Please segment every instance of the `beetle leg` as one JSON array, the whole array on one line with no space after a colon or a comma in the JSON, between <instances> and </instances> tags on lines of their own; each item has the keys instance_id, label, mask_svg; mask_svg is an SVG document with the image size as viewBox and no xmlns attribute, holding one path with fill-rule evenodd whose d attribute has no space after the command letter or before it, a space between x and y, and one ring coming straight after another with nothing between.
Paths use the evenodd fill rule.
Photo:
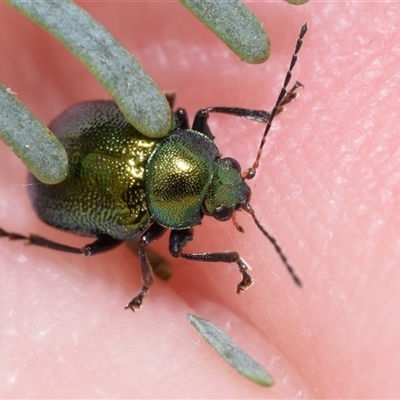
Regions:
<instances>
[{"instance_id":1,"label":"beetle leg","mask_svg":"<svg viewBox=\"0 0 400 400\"><path fill-rule=\"evenodd\" d=\"M187 112L186 110L182 108L178 108L174 113L175 116L178 122L179 128L184 129L189 129L189 121L188 117Z\"/></svg>"},{"instance_id":2,"label":"beetle leg","mask_svg":"<svg viewBox=\"0 0 400 400\"><path fill-rule=\"evenodd\" d=\"M154 241L160 238L167 229L155 223L149 227L147 231L142 234L139 238L138 245L139 243L139 258L142 274L144 284L139 291L138 295L133 298L125 307L125 309L130 309L133 311L140 309L143 302L144 297L146 297L148 293L150 286L154 283L154 279L151 266L146 253L146 248Z\"/></svg>"},{"instance_id":3,"label":"beetle leg","mask_svg":"<svg viewBox=\"0 0 400 400\"><path fill-rule=\"evenodd\" d=\"M236 263L242 276L242 280L237 286L237 292L238 294L248 289L254 282L248 272L251 268L239 255L238 253L233 251L209 253L185 253L182 251L183 247L193 240L194 240L193 229L189 228L190 229L178 230L172 230L171 232L169 244L169 250L172 256L186 259L196 261L217 262Z\"/></svg>"},{"instance_id":4,"label":"beetle leg","mask_svg":"<svg viewBox=\"0 0 400 400\"><path fill-rule=\"evenodd\" d=\"M258 110L234 107L229 107L219 106L217 107L210 107L205 109L201 109L196 113L192 128L194 130L205 134L213 140L214 138L211 132L207 121L210 113L222 113L239 117L260 122L266 122L269 120L271 113L264 110ZM297 89L304 86L300 82L296 82L294 85L285 95L279 106L276 114L280 113L284 110L283 106L289 103L298 97Z\"/></svg>"},{"instance_id":5,"label":"beetle leg","mask_svg":"<svg viewBox=\"0 0 400 400\"><path fill-rule=\"evenodd\" d=\"M284 107L283 106L289 103L298 97L298 93L295 91L300 87L305 87L300 82L296 81L296 82L293 86L286 94L279 106L278 109L277 114L281 113L284 109Z\"/></svg>"},{"instance_id":6,"label":"beetle leg","mask_svg":"<svg viewBox=\"0 0 400 400\"><path fill-rule=\"evenodd\" d=\"M11 240L27 240L27 244L30 244L55 250L70 253L81 254L87 256L98 254L102 252L108 251L120 245L123 241L107 235L100 235L95 241L80 248L78 247L74 247L55 242L37 235L33 234L26 236L12 232L8 232L0 228L0 236L7 237Z\"/></svg>"},{"instance_id":7,"label":"beetle leg","mask_svg":"<svg viewBox=\"0 0 400 400\"><path fill-rule=\"evenodd\" d=\"M207 120L209 113L221 113L239 117L260 122L266 122L269 120L270 114L268 111L263 110L247 109L245 108L233 107L217 106L215 107L211 107L204 109L199 110L196 114L192 129L196 130L197 128L202 129L202 127ZM207 119L205 116L206 113Z\"/></svg>"},{"instance_id":8,"label":"beetle leg","mask_svg":"<svg viewBox=\"0 0 400 400\"><path fill-rule=\"evenodd\" d=\"M209 113L208 109L201 109L199 110L198 110L195 116L192 127L193 130L202 133L208 137L212 140L216 139L215 138L215 137L212 133L207 122L207 121L209 117Z\"/></svg>"}]
</instances>

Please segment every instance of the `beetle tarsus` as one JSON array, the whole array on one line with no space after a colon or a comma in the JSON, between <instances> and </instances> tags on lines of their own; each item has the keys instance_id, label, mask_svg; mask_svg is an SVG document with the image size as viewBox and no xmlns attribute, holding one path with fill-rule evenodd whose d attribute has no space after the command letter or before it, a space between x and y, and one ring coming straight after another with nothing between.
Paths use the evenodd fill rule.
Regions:
<instances>
[{"instance_id":1,"label":"beetle tarsus","mask_svg":"<svg viewBox=\"0 0 400 400\"><path fill-rule=\"evenodd\" d=\"M138 295L131 300L125 307L125 309L130 309L135 312L135 311L140 309L142 306L143 300L148 294L149 288L145 286L143 286L140 290Z\"/></svg>"},{"instance_id":2,"label":"beetle tarsus","mask_svg":"<svg viewBox=\"0 0 400 400\"><path fill-rule=\"evenodd\" d=\"M10 241L11 240L28 240L30 239L26 236L16 233L12 232L8 232L0 228L0 237L8 237Z\"/></svg>"},{"instance_id":3,"label":"beetle tarsus","mask_svg":"<svg viewBox=\"0 0 400 400\"><path fill-rule=\"evenodd\" d=\"M245 291L249 288L254 284L254 280L253 279L248 272L251 268L250 267L244 260L240 259L237 262L239 270L239 271L242 275L242 279L240 283L237 286L237 294L241 294L240 293Z\"/></svg>"}]
</instances>

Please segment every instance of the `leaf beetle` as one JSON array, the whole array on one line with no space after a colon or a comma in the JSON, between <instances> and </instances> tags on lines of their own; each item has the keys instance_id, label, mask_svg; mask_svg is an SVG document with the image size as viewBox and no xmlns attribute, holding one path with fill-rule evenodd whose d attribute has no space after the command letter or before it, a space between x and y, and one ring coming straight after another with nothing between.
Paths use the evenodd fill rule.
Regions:
<instances>
[{"instance_id":1,"label":"leaf beetle","mask_svg":"<svg viewBox=\"0 0 400 400\"><path fill-rule=\"evenodd\" d=\"M170 228L169 250L172 256L197 261L236 263L242 276L237 288L237 293L244 291L254 283L248 272L249 267L236 251L209 253L184 253L183 248L194 239L193 227L201 223L204 216L211 216L220 221L232 220L237 230L244 231L236 222L235 213L242 210L250 214L257 226L272 244L297 285L301 287L301 282L274 237L269 234L259 222L250 204L251 191L246 181L255 177L267 135L274 118L283 110L283 106L297 97L296 90L302 85L297 81L291 90L287 90L307 28L305 23L301 29L283 85L272 112L232 107L211 107L197 111L190 129L186 111L180 108L175 111L175 126L166 137L155 139L144 136L129 124L113 101L89 101L72 106L50 124L50 130L55 133L65 147L69 158L69 173L64 181L55 185L48 185L40 182L31 174L29 178L31 199L34 209L42 221L56 228L87 237L96 237L95 241L80 248L57 243L36 235L25 236L0 229L0 236L25 240L32 244L56 250L88 256L111 250L129 239L139 237L139 259L144 285L126 307L134 311L140 308L154 280L151 266L146 255L146 248ZM210 113L223 113L266 123L256 160L251 167L242 173L238 162L230 157L223 158L214 142L214 137L207 123ZM167 96L172 109L174 100L173 96Z\"/></svg>"}]
</instances>

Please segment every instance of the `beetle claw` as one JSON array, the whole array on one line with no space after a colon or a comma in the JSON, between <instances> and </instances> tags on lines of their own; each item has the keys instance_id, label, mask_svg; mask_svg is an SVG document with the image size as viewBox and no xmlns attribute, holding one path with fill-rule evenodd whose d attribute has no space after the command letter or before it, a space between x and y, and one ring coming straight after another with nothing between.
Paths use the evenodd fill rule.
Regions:
<instances>
[{"instance_id":1,"label":"beetle claw","mask_svg":"<svg viewBox=\"0 0 400 400\"><path fill-rule=\"evenodd\" d=\"M242 275L242 279L241 281L237 286L237 294L239 294L244 291L245 291L254 284L254 280L253 279L248 272L251 268L244 260L240 259L239 258L238 264L239 270Z\"/></svg>"},{"instance_id":2,"label":"beetle claw","mask_svg":"<svg viewBox=\"0 0 400 400\"><path fill-rule=\"evenodd\" d=\"M254 280L253 279L246 271L242 271L242 281L238 284L237 289L237 294L239 294L244 291L245 291L249 288L254 284Z\"/></svg>"},{"instance_id":3,"label":"beetle claw","mask_svg":"<svg viewBox=\"0 0 400 400\"><path fill-rule=\"evenodd\" d=\"M140 309L142 305L144 297L146 297L149 289L147 287L143 286L140 290L138 295L131 300L125 307L125 309L130 309L135 312L135 311Z\"/></svg>"}]
</instances>

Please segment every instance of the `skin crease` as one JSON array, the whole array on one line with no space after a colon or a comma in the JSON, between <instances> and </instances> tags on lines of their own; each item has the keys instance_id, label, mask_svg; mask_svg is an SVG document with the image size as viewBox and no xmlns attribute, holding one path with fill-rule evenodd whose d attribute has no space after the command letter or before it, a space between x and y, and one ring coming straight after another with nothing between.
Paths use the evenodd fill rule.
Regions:
<instances>
[{"instance_id":1,"label":"skin crease","mask_svg":"<svg viewBox=\"0 0 400 400\"><path fill-rule=\"evenodd\" d=\"M199 108L218 104L271 110L281 86L300 26L308 20L309 30L293 76L305 85L300 97L277 118L270 133L256 178L249 182L253 195L251 203L263 225L278 239L304 283L303 289L296 288L271 246L254 225L250 217L241 212L237 219L247 233L239 234L231 224L205 219L188 251L237 250L253 266L252 275L257 283L247 292L237 297L235 289L240 277L234 265L196 263L168 257L167 235L152 247L167 257L174 266L174 276L168 283L157 279L141 311L136 313L122 309L141 286L138 260L126 246L89 259L4 240L0 241L1 296L0 331L2 348L0 393L2 397L283 398L301 397L314 398L398 397L400 393L398 343L400 332L400 275L399 208L397 199L400 190L398 122L399 50L397 29L400 19L396 4L317 2L296 7L281 3L248 3L264 24L273 43L269 62L256 66L241 62L177 3L87 3L81 5L106 26L138 59L162 90L176 90L177 105L187 108L191 119ZM63 46L5 4L0 2L0 79L46 124L75 102L109 97L99 85ZM80 246L88 241L44 226L31 209L26 188L26 169L4 145L0 144L0 227L22 233L34 232L61 242ZM274 376L275 386L265 389L245 380L222 361L185 319L189 312L216 323ZM212 129L223 155L236 157L244 170L253 162L264 125L225 116L212 116Z\"/></svg>"}]
</instances>

